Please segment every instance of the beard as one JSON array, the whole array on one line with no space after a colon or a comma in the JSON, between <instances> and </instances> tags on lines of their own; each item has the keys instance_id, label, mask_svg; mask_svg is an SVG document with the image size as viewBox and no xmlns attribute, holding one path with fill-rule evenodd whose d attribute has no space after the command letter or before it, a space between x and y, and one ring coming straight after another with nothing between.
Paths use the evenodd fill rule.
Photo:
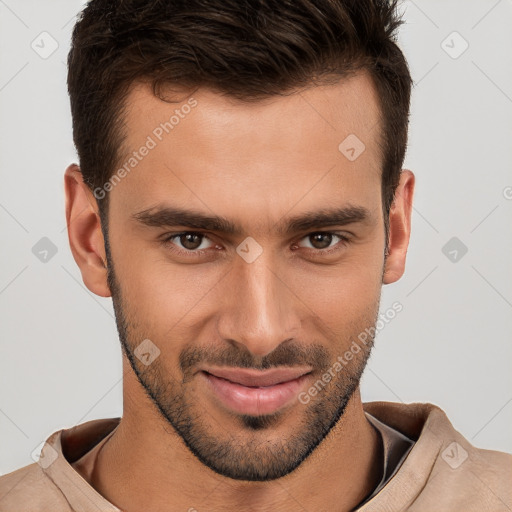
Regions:
<instances>
[{"instance_id":1,"label":"beard","mask_svg":"<svg viewBox=\"0 0 512 512\"><path fill-rule=\"evenodd\" d=\"M361 346L361 352L344 367L305 404L293 404L292 409L295 413L300 408L300 418L286 434L276 439L274 430L282 424L287 411L281 410L271 414L253 415L228 413L237 426L236 430L214 418L201 403L196 391L197 379L192 378L199 364L209 364L217 366L263 369L287 366L311 366L318 379L332 367L336 358L321 344L305 345L282 343L267 356L255 356L240 345L186 347L180 353L178 359L180 378L175 379L161 356L145 367L135 354L136 347L145 336L141 335L136 316L127 313L134 310L123 300L119 283L116 277L108 245L106 240L108 278L122 350L145 393L156 407L165 423L171 427L200 462L218 474L235 480L254 481L267 481L281 478L298 468L330 432L342 417L351 398L358 387L373 346L374 335ZM369 326L376 326L380 300L379 296L366 316L350 329L355 335L336 343L344 353L359 333Z\"/></svg>"}]
</instances>

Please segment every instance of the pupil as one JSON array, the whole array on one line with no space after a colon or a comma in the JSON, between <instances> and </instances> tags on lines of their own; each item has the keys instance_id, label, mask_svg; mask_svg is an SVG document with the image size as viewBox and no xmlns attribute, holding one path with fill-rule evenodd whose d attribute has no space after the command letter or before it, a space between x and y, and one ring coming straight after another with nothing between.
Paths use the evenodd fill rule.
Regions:
<instances>
[{"instance_id":1,"label":"pupil","mask_svg":"<svg viewBox=\"0 0 512 512\"><path fill-rule=\"evenodd\" d=\"M328 233L318 233L314 235L312 235L312 237L314 241L312 244L315 248L321 249L329 247L330 244L332 240L332 235ZM320 241L320 246L317 246L315 242ZM324 237L324 241L322 244L322 237Z\"/></svg>"},{"instance_id":2,"label":"pupil","mask_svg":"<svg viewBox=\"0 0 512 512\"><path fill-rule=\"evenodd\" d=\"M318 233L310 236L313 240L312 244L315 248L322 249L329 247L332 241L332 235L328 233ZM200 235L194 234L189 234L182 235L181 240L182 245L186 248L190 250L195 249L200 246Z\"/></svg>"},{"instance_id":3,"label":"pupil","mask_svg":"<svg viewBox=\"0 0 512 512\"><path fill-rule=\"evenodd\" d=\"M197 241L194 243L193 238L199 239L201 235L193 234L189 234L191 233L183 235L182 234L181 241L182 245L186 248L190 250L196 249L196 248L200 246L200 241L198 244Z\"/></svg>"}]
</instances>

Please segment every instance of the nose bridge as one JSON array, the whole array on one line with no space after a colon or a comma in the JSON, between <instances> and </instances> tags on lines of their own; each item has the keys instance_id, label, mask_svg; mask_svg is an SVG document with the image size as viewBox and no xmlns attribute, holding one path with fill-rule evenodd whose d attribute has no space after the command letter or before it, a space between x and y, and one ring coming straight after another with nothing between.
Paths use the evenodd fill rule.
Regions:
<instances>
[{"instance_id":1,"label":"nose bridge","mask_svg":"<svg viewBox=\"0 0 512 512\"><path fill-rule=\"evenodd\" d=\"M244 345L254 355L263 356L271 352L280 344L294 335L298 327L297 313L293 308L293 293L283 281L271 260L271 255L264 252L255 261L248 263L241 258L235 263L229 279L227 293L229 297L222 311L219 323L219 334L224 339L229 339Z\"/></svg>"}]
</instances>

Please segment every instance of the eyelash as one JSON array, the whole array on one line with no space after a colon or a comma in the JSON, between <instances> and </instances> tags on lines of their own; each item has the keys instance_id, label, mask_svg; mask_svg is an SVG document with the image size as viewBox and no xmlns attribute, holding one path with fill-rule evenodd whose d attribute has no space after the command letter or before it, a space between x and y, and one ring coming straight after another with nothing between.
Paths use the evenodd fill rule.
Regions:
<instances>
[{"instance_id":1,"label":"eyelash","mask_svg":"<svg viewBox=\"0 0 512 512\"><path fill-rule=\"evenodd\" d=\"M197 250L189 250L176 248L175 244L171 242L174 239L187 234L191 234L198 235L203 238L209 239L205 234L199 232L189 231L172 234L168 234L161 242L165 247L170 248L172 252L189 257L200 257L211 250L212 248ZM334 252L336 252L347 246L350 242L350 238L343 233L326 231L314 231L303 236L299 241L310 236L318 234L326 234L333 235L339 238L341 240L334 247L326 249L318 249L304 248L307 250L322 256L329 255ZM295 247L296 242L292 243Z\"/></svg>"}]
</instances>

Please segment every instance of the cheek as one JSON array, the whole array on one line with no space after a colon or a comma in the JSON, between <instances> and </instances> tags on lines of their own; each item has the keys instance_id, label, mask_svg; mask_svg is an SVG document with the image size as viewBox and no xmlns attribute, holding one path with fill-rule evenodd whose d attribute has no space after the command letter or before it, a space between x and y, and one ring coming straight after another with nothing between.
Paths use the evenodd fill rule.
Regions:
<instances>
[{"instance_id":1,"label":"cheek","mask_svg":"<svg viewBox=\"0 0 512 512\"><path fill-rule=\"evenodd\" d=\"M307 306L309 321L304 322L303 328L310 333L316 332L324 335L326 340L330 340L331 350L337 354L345 352L353 339L357 339L358 335L374 325L378 312L382 285L381 280L383 260L370 262L360 257L359 261L322 271L314 273L304 273L300 279L296 279L294 287L298 295Z\"/></svg>"},{"instance_id":2,"label":"cheek","mask_svg":"<svg viewBox=\"0 0 512 512\"><path fill-rule=\"evenodd\" d=\"M139 240L132 237L116 235L111 237L111 250L116 276L122 292L122 297L126 310L144 323L156 326L160 325L160 319L168 329L198 303L220 278L222 274L217 275L219 271L201 270L200 266L190 265L181 265L174 263L167 257L164 249L159 246L156 240Z\"/></svg>"},{"instance_id":3,"label":"cheek","mask_svg":"<svg viewBox=\"0 0 512 512\"><path fill-rule=\"evenodd\" d=\"M343 316L355 317L363 310L376 301L380 295L382 283L383 258L378 259L372 255L366 259L363 254L354 254L354 256L343 261L337 266L315 267L289 278L289 282L293 283L298 295L304 300L311 305L314 311L323 316L328 313L336 317Z\"/></svg>"},{"instance_id":4,"label":"cheek","mask_svg":"<svg viewBox=\"0 0 512 512\"><path fill-rule=\"evenodd\" d=\"M209 319L215 314L218 301L212 300L215 287L225 272L199 272L197 266L194 272L192 266L180 267L161 260L143 263L130 269L125 266L123 275L117 276L121 285L124 310L130 326L130 339L134 345L138 339L150 338L161 350L160 362L167 368L175 366L178 355L184 347L195 344L206 336L204 330Z\"/></svg>"}]
</instances>

